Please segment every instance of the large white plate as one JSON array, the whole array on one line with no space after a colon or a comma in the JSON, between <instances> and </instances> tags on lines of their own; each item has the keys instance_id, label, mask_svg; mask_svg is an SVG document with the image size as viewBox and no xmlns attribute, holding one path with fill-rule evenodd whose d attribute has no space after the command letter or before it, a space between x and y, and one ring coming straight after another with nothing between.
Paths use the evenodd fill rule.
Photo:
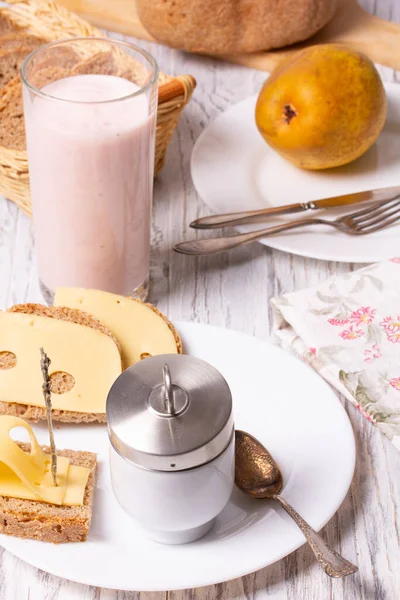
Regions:
<instances>
[{"instance_id":1,"label":"large white plate","mask_svg":"<svg viewBox=\"0 0 400 600\"><path fill-rule=\"evenodd\" d=\"M254 117L256 96L251 97L230 108L207 127L197 141L192 155L191 170L194 185L206 204L216 213L221 213L263 208L307 201L376 188L400 185L400 86L395 84L385 84L389 106L387 123L376 143L367 153L349 165L324 171L306 171L295 167L275 153L263 140L256 127ZM379 232L361 237L347 235L325 226L314 226L260 239L262 244L291 253L326 260L334 260L346 262L373 262L390 258L398 254L400 235L400 224ZM290 216L276 217L269 222L271 225L302 217L296 214ZM239 227L239 231L250 231L269 226L265 223ZM330 209L329 214L335 217L346 213L341 209ZM326 216L327 211L309 212L303 216ZM357 210L357 206L351 206L346 211Z\"/></svg>"},{"instance_id":2,"label":"large white plate","mask_svg":"<svg viewBox=\"0 0 400 600\"><path fill-rule=\"evenodd\" d=\"M248 499L237 490L211 532L201 540L185 546L162 546L144 539L114 499L109 480L107 434L104 426L64 426L55 432L57 447L92 450L99 453L99 474L95 496L92 526L87 543L55 545L0 535L0 544L15 555L38 568L77 582L114 589L149 591L188 588L212 584L247 574L274 562L288 554L305 542L296 525L273 502ZM341 503L350 485L355 463L355 448L352 430L344 409L328 385L309 368L276 347L244 334L204 325L176 323L183 338L185 351L208 361L219 369L227 379L233 392L235 425L252 433L269 448L281 467L284 477L284 496L318 531L333 515ZM46 444L47 438L45 427L36 428L40 442Z\"/></svg>"}]
</instances>

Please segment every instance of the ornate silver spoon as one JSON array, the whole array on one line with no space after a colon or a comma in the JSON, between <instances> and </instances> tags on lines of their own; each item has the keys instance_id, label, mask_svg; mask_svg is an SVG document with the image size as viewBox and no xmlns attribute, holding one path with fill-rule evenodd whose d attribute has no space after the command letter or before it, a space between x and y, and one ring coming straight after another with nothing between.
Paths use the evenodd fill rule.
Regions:
<instances>
[{"instance_id":1,"label":"ornate silver spoon","mask_svg":"<svg viewBox=\"0 0 400 600\"><path fill-rule=\"evenodd\" d=\"M269 498L278 502L299 526L323 570L331 577L340 578L356 572L359 568L349 562L328 546L321 536L308 525L303 519L286 501L283 497L279 495L283 485L282 475L277 465L267 450L257 439L245 432L239 430L235 431L235 483L244 493L255 498Z\"/></svg>"}]
</instances>

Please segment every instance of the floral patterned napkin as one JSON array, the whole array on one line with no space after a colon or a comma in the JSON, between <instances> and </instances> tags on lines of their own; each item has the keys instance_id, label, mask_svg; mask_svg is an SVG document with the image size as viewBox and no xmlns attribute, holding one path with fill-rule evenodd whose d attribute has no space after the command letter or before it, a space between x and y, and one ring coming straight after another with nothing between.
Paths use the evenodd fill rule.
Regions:
<instances>
[{"instance_id":1,"label":"floral patterned napkin","mask_svg":"<svg viewBox=\"0 0 400 600\"><path fill-rule=\"evenodd\" d=\"M372 265L339 278L333 278L318 286L271 299L274 308L276 333L288 345L292 348L322 376L348 399L400 449L400 257L386 262Z\"/></svg>"}]
</instances>

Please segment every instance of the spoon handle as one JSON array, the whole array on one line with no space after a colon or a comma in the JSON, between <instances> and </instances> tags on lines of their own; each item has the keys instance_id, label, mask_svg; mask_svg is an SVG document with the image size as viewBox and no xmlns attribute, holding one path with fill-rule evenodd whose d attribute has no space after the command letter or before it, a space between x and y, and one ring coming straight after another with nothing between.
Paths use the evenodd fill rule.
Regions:
<instances>
[{"instance_id":1,"label":"spoon handle","mask_svg":"<svg viewBox=\"0 0 400 600\"><path fill-rule=\"evenodd\" d=\"M358 567L354 565L342 557L334 550L330 548L320 535L307 524L304 520L287 502L284 498L279 495L273 495L272 498L277 501L280 505L293 519L299 527L304 535L320 565L325 572L331 577L338 578L352 574L358 571Z\"/></svg>"}]
</instances>

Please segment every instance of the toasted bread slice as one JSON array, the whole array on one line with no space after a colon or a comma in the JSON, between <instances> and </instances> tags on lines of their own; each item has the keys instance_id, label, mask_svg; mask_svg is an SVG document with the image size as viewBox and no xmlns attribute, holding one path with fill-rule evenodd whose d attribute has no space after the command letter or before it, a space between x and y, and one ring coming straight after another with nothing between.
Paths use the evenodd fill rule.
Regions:
<instances>
[{"instance_id":1,"label":"toasted bread slice","mask_svg":"<svg viewBox=\"0 0 400 600\"><path fill-rule=\"evenodd\" d=\"M71 309L63 307L50 307L38 304L29 303L25 304L15 305L8 309L9 312L29 314L61 320L68 321L95 329L108 336L113 340L121 355L121 349L119 343L111 332L99 321L90 315L78 309ZM12 402L0 401L0 415L5 414L19 417L31 421L36 422L47 418L46 408ZM71 411L53 409L52 414L55 421L74 423L106 422L106 415L102 413L83 413ZM51 389L53 393L63 393L69 391L71 384L67 374L55 373L50 377L51 385ZM6 353L2 358L0 355L0 368L7 368L13 366L12 362L16 358ZM121 364L123 370L122 359Z\"/></svg>"},{"instance_id":2,"label":"toasted bread slice","mask_svg":"<svg viewBox=\"0 0 400 600\"><path fill-rule=\"evenodd\" d=\"M89 468L90 472L85 492L83 506L60 506L40 501L13 498L0 495L0 533L25 538L55 543L76 542L82 542L86 540L91 523L93 499L95 484L95 474L97 461L96 455L90 452L67 450L59 450L57 455L69 458L72 464ZM30 452L30 444L18 443L25 452ZM42 447L47 454L51 454L50 447Z\"/></svg>"}]
</instances>

